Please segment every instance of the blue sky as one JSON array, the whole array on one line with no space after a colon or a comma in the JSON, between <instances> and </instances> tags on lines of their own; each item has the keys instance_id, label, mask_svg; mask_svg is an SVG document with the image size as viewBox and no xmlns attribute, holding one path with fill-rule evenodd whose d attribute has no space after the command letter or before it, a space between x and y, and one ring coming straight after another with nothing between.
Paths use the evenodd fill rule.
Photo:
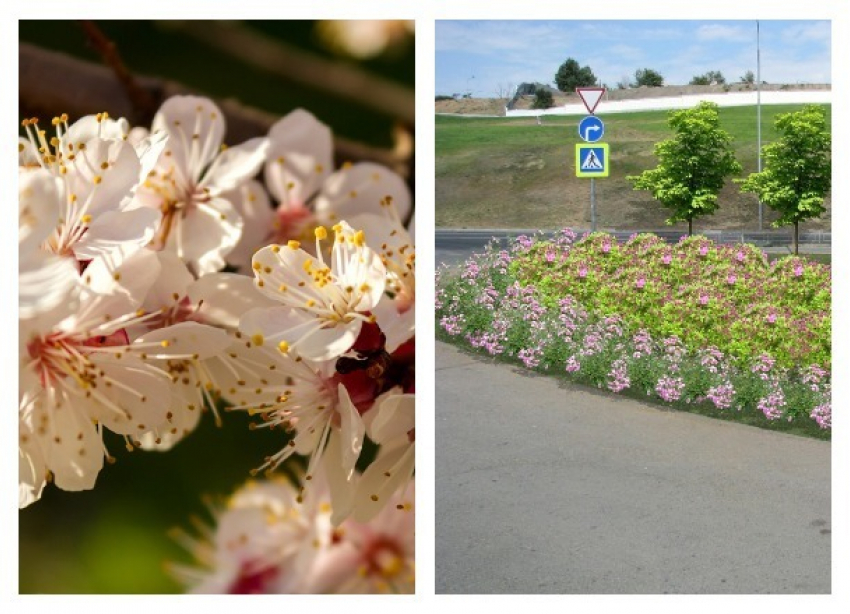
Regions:
<instances>
[{"instance_id":1,"label":"blue sky","mask_svg":"<svg viewBox=\"0 0 850 614\"><path fill-rule=\"evenodd\" d=\"M583 66L589 65L597 77L612 88L625 77L633 79L636 68L653 68L664 76L666 85L688 84L692 76L719 69L729 82L736 81L748 70L756 71L756 22L752 21L438 21L436 25L436 94L473 92L476 97L493 97L500 87L535 81L552 84L557 67L571 56ZM829 21L796 21L762 20L760 26L762 79L770 83L831 83L831 30Z\"/></svg>"}]
</instances>

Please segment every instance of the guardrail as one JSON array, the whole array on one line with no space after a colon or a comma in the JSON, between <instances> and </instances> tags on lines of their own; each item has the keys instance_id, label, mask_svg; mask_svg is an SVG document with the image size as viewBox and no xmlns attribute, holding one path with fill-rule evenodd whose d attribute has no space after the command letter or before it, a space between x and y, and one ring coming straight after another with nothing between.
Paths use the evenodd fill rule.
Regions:
<instances>
[{"instance_id":1,"label":"guardrail","mask_svg":"<svg viewBox=\"0 0 850 614\"><path fill-rule=\"evenodd\" d=\"M708 238L717 243L725 244L748 243L761 247L783 247L793 245L793 233L778 231L742 231L720 230L706 230L695 233ZM541 231L532 229L436 229L437 238L463 235L481 237L485 239L495 237L500 239L533 234ZM616 230L605 230L605 232L614 236L620 242L626 242L633 234L646 232L656 234L670 244L677 243L683 235L682 231L665 229L659 230ZM799 233L799 244L831 245L831 231L808 231ZM550 237L560 231L556 230L542 230L544 235ZM580 236L589 229L573 229Z\"/></svg>"}]
</instances>

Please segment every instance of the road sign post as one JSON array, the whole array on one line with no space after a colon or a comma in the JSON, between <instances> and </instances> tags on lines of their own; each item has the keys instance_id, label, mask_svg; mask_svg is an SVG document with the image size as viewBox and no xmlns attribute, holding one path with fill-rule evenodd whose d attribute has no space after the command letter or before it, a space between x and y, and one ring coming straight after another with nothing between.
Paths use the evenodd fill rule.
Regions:
<instances>
[{"instance_id":1,"label":"road sign post","mask_svg":"<svg viewBox=\"0 0 850 614\"><path fill-rule=\"evenodd\" d=\"M590 195L591 217L591 232L596 232L596 200L595 183L595 179L591 178L590 183Z\"/></svg>"},{"instance_id":2,"label":"road sign post","mask_svg":"<svg viewBox=\"0 0 850 614\"><path fill-rule=\"evenodd\" d=\"M605 88L576 88L576 92L581 99L589 114L579 123L578 130L580 138L591 145L576 144L576 176L582 178L590 178L590 205L591 231L596 232L596 199L595 178L609 176L609 155L608 144L599 142L604 134L604 123L594 113L606 90Z\"/></svg>"}]
</instances>

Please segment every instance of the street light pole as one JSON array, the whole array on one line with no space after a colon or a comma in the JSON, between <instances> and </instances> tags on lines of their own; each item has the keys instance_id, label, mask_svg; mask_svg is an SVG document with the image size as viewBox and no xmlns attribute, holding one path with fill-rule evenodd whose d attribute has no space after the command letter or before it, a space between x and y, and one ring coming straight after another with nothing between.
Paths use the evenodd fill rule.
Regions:
<instances>
[{"instance_id":1,"label":"street light pole","mask_svg":"<svg viewBox=\"0 0 850 614\"><path fill-rule=\"evenodd\" d=\"M757 141L758 163L758 172L762 172L761 125L761 105L760 88L761 84L760 67L760 25L757 19L757 75L756 79L757 83ZM759 197L758 211L759 219L759 232L763 231L763 205Z\"/></svg>"}]
</instances>

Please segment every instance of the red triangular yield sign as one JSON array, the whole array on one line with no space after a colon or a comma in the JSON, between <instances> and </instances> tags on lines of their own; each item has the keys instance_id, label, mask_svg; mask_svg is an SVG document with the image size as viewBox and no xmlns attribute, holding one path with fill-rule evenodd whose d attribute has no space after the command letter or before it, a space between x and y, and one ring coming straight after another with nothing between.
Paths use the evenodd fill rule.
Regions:
<instances>
[{"instance_id":1,"label":"red triangular yield sign","mask_svg":"<svg viewBox=\"0 0 850 614\"><path fill-rule=\"evenodd\" d=\"M590 114L594 114L595 109L599 103L606 89L601 87L578 87L576 91Z\"/></svg>"}]
</instances>

